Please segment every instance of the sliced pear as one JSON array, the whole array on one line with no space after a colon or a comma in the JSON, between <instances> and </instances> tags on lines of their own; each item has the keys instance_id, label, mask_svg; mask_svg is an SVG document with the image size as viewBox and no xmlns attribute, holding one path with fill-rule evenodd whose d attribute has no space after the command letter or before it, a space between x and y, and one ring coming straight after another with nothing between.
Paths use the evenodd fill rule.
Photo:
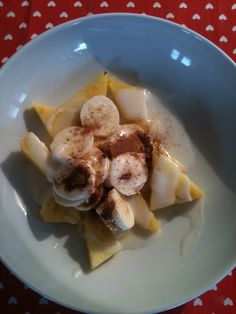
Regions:
<instances>
[{"instance_id":1,"label":"sliced pear","mask_svg":"<svg viewBox=\"0 0 236 314\"><path fill-rule=\"evenodd\" d=\"M151 210L154 210L180 203L189 202L195 199L202 197L204 193L196 184L191 181L188 177L181 169L178 164L166 155L163 154L159 156L155 155L153 157L152 172L150 180L151 189L150 202L150 206Z\"/></svg>"},{"instance_id":2,"label":"sliced pear","mask_svg":"<svg viewBox=\"0 0 236 314\"><path fill-rule=\"evenodd\" d=\"M107 92L107 75L105 75L103 71L93 81L77 92L60 106L56 110L50 117L47 123L47 129L53 138L58 132L67 127L79 125L80 121L79 116L80 110L82 106L86 101L94 96L98 96L101 95L106 96Z\"/></svg>"},{"instance_id":3,"label":"sliced pear","mask_svg":"<svg viewBox=\"0 0 236 314\"><path fill-rule=\"evenodd\" d=\"M87 249L91 270L97 267L106 261L122 249L121 245L116 239L112 233L105 225L95 212L87 212L84 216L83 214L82 222L84 233L84 237Z\"/></svg>"},{"instance_id":4,"label":"sliced pear","mask_svg":"<svg viewBox=\"0 0 236 314\"><path fill-rule=\"evenodd\" d=\"M147 99L148 95L146 90L139 87L129 85L125 83L120 81L112 76L108 76L108 95L114 102L116 104L121 115L125 121L133 122L140 121L148 121L147 103Z\"/></svg>"},{"instance_id":5,"label":"sliced pear","mask_svg":"<svg viewBox=\"0 0 236 314\"><path fill-rule=\"evenodd\" d=\"M144 229L145 229L151 232L155 232L159 230L160 228L160 222L155 218L154 214L150 210L145 200L142 196L141 194L131 196L127 197L127 200L130 205L133 212L134 213L135 223L137 225Z\"/></svg>"},{"instance_id":6,"label":"sliced pear","mask_svg":"<svg viewBox=\"0 0 236 314\"><path fill-rule=\"evenodd\" d=\"M46 173L49 157L50 159L50 153L48 149L44 143L32 132L30 132L21 140L20 144L21 150L25 157L34 165L40 170L40 172L46 175Z\"/></svg>"},{"instance_id":7,"label":"sliced pear","mask_svg":"<svg viewBox=\"0 0 236 314\"><path fill-rule=\"evenodd\" d=\"M138 87L130 85L122 81L121 81L113 76L109 74L108 75L108 82L107 93L107 97L109 97L116 105L117 103L116 95L118 90L123 89L128 89L135 90L139 89Z\"/></svg>"},{"instance_id":8,"label":"sliced pear","mask_svg":"<svg viewBox=\"0 0 236 314\"><path fill-rule=\"evenodd\" d=\"M55 223L60 223L79 224L80 222L80 215L79 211L74 208L69 207L65 207L56 203L54 197L50 194L44 201L42 205L42 207L39 214L42 219L46 222Z\"/></svg>"},{"instance_id":9,"label":"sliced pear","mask_svg":"<svg viewBox=\"0 0 236 314\"><path fill-rule=\"evenodd\" d=\"M33 102L32 107L34 108L38 115L41 120L45 126L46 128L48 120L50 116L54 113L56 109L47 105L43 103Z\"/></svg>"}]
</instances>

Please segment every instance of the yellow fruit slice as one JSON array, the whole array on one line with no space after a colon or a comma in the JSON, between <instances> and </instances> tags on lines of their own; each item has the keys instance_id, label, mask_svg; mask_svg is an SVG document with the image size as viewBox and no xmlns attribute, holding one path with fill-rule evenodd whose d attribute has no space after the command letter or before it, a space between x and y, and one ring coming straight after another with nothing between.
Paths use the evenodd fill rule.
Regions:
<instances>
[{"instance_id":1,"label":"yellow fruit slice","mask_svg":"<svg viewBox=\"0 0 236 314\"><path fill-rule=\"evenodd\" d=\"M135 224L142 228L151 232L155 232L159 230L160 228L160 223L156 218L153 213L154 212L151 212L145 200L141 194L131 196L127 197L127 200L133 211L135 219Z\"/></svg>"},{"instance_id":2,"label":"yellow fruit slice","mask_svg":"<svg viewBox=\"0 0 236 314\"><path fill-rule=\"evenodd\" d=\"M150 180L151 191L150 196L150 206L151 210L168 207L169 206L180 203L190 202L203 196L204 192L194 183L190 180L188 176L184 173L180 164L175 162L170 158L166 155L159 155L161 156L154 155L153 158L152 168L152 172Z\"/></svg>"},{"instance_id":3,"label":"yellow fruit slice","mask_svg":"<svg viewBox=\"0 0 236 314\"><path fill-rule=\"evenodd\" d=\"M69 207L65 207L56 203L52 195L49 195L44 201L42 205L42 207L39 214L42 219L46 222L55 223L60 223L79 224L80 222L80 215L79 211L74 208Z\"/></svg>"},{"instance_id":4,"label":"yellow fruit slice","mask_svg":"<svg viewBox=\"0 0 236 314\"><path fill-rule=\"evenodd\" d=\"M94 96L99 96L101 95L106 96L107 92L107 75L105 75L103 71L93 81L77 92L60 106L56 110L50 117L47 123L47 128L52 137L53 137L64 128L72 126L79 125L80 121L79 116L80 110L82 106L86 101Z\"/></svg>"},{"instance_id":5,"label":"yellow fruit slice","mask_svg":"<svg viewBox=\"0 0 236 314\"><path fill-rule=\"evenodd\" d=\"M83 215L82 222L84 233L84 237L87 249L91 270L97 267L106 261L122 249L121 244L117 241L112 233L105 225L96 214L92 212L89 212Z\"/></svg>"},{"instance_id":6,"label":"yellow fruit slice","mask_svg":"<svg viewBox=\"0 0 236 314\"><path fill-rule=\"evenodd\" d=\"M109 74L108 75L108 80L107 97L108 97L117 105L116 95L118 90L123 89L139 89L139 87L133 86L126 83L122 81L121 81L113 76Z\"/></svg>"},{"instance_id":7,"label":"yellow fruit slice","mask_svg":"<svg viewBox=\"0 0 236 314\"><path fill-rule=\"evenodd\" d=\"M48 149L44 143L32 132L30 132L21 140L20 144L21 150L24 155L32 164L36 166L39 171L45 175L46 175L46 170L49 158L50 158L50 153Z\"/></svg>"},{"instance_id":8,"label":"yellow fruit slice","mask_svg":"<svg viewBox=\"0 0 236 314\"><path fill-rule=\"evenodd\" d=\"M34 108L38 115L41 120L45 126L46 128L48 120L50 116L54 113L56 109L47 105L43 103L32 102L32 107Z\"/></svg>"},{"instance_id":9,"label":"yellow fruit slice","mask_svg":"<svg viewBox=\"0 0 236 314\"><path fill-rule=\"evenodd\" d=\"M132 86L119 80L114 77L109 75L108 78L108 97L112 99L112 100L116 105L118 109L122 119L120 120L123 122L133 122L146 121L148 120L147 99L147 95L145 89L136 86Z\"/></svg>"},{"instance_id":10,"label":"yellow fruit slice","mask_svg":"<svg viewBox=\"0 0 236 314\"><path fill-rule=\"evenodd\" d=\"M189 192L192 200L200 198L203 196L204 196L204 192L194 183L191 181L189 181L189 179L185 174L181 173L179 173L176 190L176 203L181 203L185 201L181 199L181 195L184 189L185 191L187 183L189 186Z\"/></svg>"}]
</instances>

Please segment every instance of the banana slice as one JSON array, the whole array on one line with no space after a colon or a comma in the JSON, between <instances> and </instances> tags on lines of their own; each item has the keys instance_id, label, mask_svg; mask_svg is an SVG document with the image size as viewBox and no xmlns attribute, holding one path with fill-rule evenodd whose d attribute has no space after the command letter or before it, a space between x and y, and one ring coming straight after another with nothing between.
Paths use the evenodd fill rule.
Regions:
<instances>
[{"instance_id":1,"label":"banana slice","mask_svg":"<svg viewBox=\"0 0 236 314\"><path fill-rule=\"evenodd\" d=\"M64 162L68 160L78 159L89 152L93 145L94 138L92 133L83 128L73 126L75 127L70 127L63 130L57 134L50 146L52 153L52 157L60 162Z\"/></svg>"},{"instance_id":2,"label":"banana slice","mask_svg":"<svg viewBox=\"0 0 236 314\"><path fill-rule=\"evenodd\" d=\"M74 201L66 199L60 196L56 193L55 192L54 190L53 192L53 196L55 200L56 203L62 206L66 207L77 208L77 206L79 206L84 203L85 199L82 199Z\"/></svg>"},{"instance_id":3,"label":"banana slice","mask_svg":"<svg viewBox=\"0 0 236 314\"><path fill-rule=\"evenodd\" d=\"M53 181L53 188L56 201L60 204L71 207L76 207L80 210L87 210L93 207L97 204L95 197L97 198L102 197L102 191L98 189L104 182L108 174L110 161L104 154L102 151L94 147L90 152L81 158L75 158L67 163L61 165L56 172Z\"/></svg>"},{"instance_id":4,"label":"banana slice","mask_svg":"<svg viewBox=\"0 0 236 314\"><path fill-rule=\"evenodd\" d=\"M25 157L32 163L46 176L48 164L50 157L50 153L48 149L44 143L32 132L30 132L21 140L20 147L21 145L21 150Z\"/></svg>"},{"instance_id":5,"label":"banana slice","mask_svg":"<svg viewBox=\"0 0 236 314\"><path fill-rule=\"evenodd\" d=\"M117 236L122 234L130 229L134 226L134 215L132 209L127 201L116 189L112 189L108 194L106 199L96 210L97 214L98 214L109 229Z\"/></svg>"},{"instance_id":6,"label":"banana slice","mask_svg":"<svg viewBox=\"0 0 236 314\"><path fill-rule=\"evenodd\" d=\"M109 171L108 180L109 184L117 189L121 193L127 196L137 194L141 190L148 178L148 170L146 162L146 158L145 154L141 153L126 153L118 156L111 161L110 169Z\"/></svg>"},{"instance_id":7,"label":"banana slice","mask_svg":"<svg viewBox=\"0 0 236 314\"><path fill-rule=\"evenodd\" d=\"M104 189L102 185L100 186L99 186L95 192L95 193L92 194L88 200L77 206L75 207L80 211L87 211L91 209L96 207L101 201L102 198L104 194Z\"/></svg>"},{"instance_id":8,"label":"banana slice","mask_svg":"<svg viewBox=\"0 0 236 314\"><path fill-rule=\"evenodd\" d=\"M94 96L85 102L81 110L80 115L80 119L83 126L92 130L95 136L105 137L110 135L116 131L119 125L119 113L117 108L112 101L108 98L104 96Z\"/></svg>"},{"instance_id":9,"label":"banana slice","mask_svg":"<svg viewBox=\"0 0 236 314\"><path fill-rule=\"evenodd\" d=\"M65 128L72 126L78 125L80 122L79 113L80 115L80 110L82 106L87 100L96 95L106 95L107 91L107 75L104 75L104 72L101 72L95 79L78 91L61 105L57 108L47 121L47 125L46 126L51 136L54 137L59 132Z\"/></svg>"},{"instance_id":10,"label":"banana slice","mask_svg":"<svg viewBox=\"0 0 236 314\"><path fill-rule=\"evenodd\" d=\"M96 173L92 166L86 161L79 159L76 165L72 164L62 165L57 171L54 177L53 182L53 189L55 193L60 197L67 200L72 201L86 201L95 191L96 187L95 183L96 177Z\"/></svg>"},{"instance_id":11,"label":"banana slice","mask_svg":"<svg viewBox=\"0 0 236 314\"><path fill-rule=\"evenodd\" d=\"M92 166L96 173L96 177L95 184L97 186L99 186L104 183L104 182L108 175L109 171L110 160L109 160L103 152L99 149L95 147L93 147L86 155L81 158L86 161Z\"/></svg>"}]
</instances>

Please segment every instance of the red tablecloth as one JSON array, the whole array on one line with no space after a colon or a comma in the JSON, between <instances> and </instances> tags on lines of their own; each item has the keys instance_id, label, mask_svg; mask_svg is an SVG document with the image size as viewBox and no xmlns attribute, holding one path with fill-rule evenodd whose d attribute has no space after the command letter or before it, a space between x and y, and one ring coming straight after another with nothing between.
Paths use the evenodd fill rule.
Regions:
<instances>
[{"instance_id":1,"label":"red tablecloth","mask_svg":"<svg viewBox=\"0 0 236 314\"><path fill-rule=\"evenodd\" d=\"M130 0L51 0L0 0L0 65L7 62L8 58L18 50L27 42L33 39L41 33L63 22L90 14L117 12L126 12L143 13L164 18L185 25L203 35L213 42L226 52L236 62L236 0ZM33 314L42 313L58 314L75 313L74 311L66 309L51 302L30 290L14 277L4 266L0 264L0 314ZM236 271L227 275L223 281L205 294L181 307L166 313L197 314L236 314Z\"/></svg>"}]
</instances>

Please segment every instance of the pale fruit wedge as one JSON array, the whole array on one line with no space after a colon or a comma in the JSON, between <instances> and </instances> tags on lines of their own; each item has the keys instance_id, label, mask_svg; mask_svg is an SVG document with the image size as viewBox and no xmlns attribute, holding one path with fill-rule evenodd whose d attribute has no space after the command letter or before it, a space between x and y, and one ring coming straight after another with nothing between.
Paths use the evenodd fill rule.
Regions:
<instances>
[{"instance_id":1,"label":"pale fruit wedge","mask_svg":"<svg viewBox=\"0 0 236 314\"><path fill-rule=\"evenodd\" d=\"M21 150L25 157L33 164L45 175L46 175L47 167L50 156L50 152L46 146L33 132L29 132L21 141L20 144Z\"/></svg>"},{"instance_id":2,"label":"pale fruit wedge","mask_svg":"<svg viewBox=\"0 0 236 314\"><path fill-rule=\"evenodd\" d=\"M108 79L108 97L112 99L117 106L120 113L124 121L133 122L140 121L140 120L144 121L148 121L147 104L147 99L148 95L146 90L136 86L132 86L117 79L109 74Z\"/></svg>"},{"instance_id":3,"label":"pale fruit wedge","mask_svg":"<svg viewBox=\"0 0 236 314\"><path fill-rule=\"evenodd\" d=\"M190 202L195 199L202 197L204 193L198 186L189 179L187 175L182 172L180 167L172 160L166 155L159 155L161 156L154 155L153 158L152 168L152 172L150 182L151 187L150 206L151 210L159 209L179 203Z\"/></svg>"},{"instance_id":4,"label":"pale fruit wedge","mask_svg":"<svg viewBox=\"0 0 236 314\"><path fill-rule=\"evenodd\" d=\"M47 123L47 129L53 138L58 132L67 127L78 125L80 120L79 117L80 110L82 106L86 101L94 96L102 95L106 97L107 91L107 74L106 76L102 71L93 81L77 92L60 106L56 110L50 117Z\"/></svg>"},{"instance_id":5,"label":"pale fruit wedge","mask_svg":"<svg viewBox=\"0 0 236 314\"><path fill-rule=\"evenodd\" d=\"M42 205L42 207L39 214L42 219L46 222L55 223L60 223L79 224L80 222L80 215L79 211L74 208L69 207L65 207L56 203L52 195L50 194L44 201Z\"/></svg>"},{"instance_id":6,"label":"pale fruit wedge","mask_svg":"<svg viewBox=\"0 0 236 314\"><path fill-rule=\"evenodd\" d=\"M37 113L39 117L45 126L46 127L47 127L47 123L50 116L54 113L56 109L47 105L43 103L34 102L33 101L32 106Z\"/></svg>"},{"instance_id":7,"label":"pale fruit wedge","mask_svg":"<svg viewBox=\"0 0 236 314\"><path fill-rule=\"evenodd\" d=\"M82 222L84 233L84 237L87 249L91 270L97 267L106 261L122 249L121 244L117 241L112 233L105 225L97 215L93 212L87 212L84 216L83 214Z\"/></svg>"},{"instance_id":8,"label":"pale fruit wedge","mask_svg":"<svg viewBox=\"0 0 236 314\"><path fill-rule=\"evenodd\" d=\"M140 193L137 195L127 197L127 200L134 214L135 222L136 225L151 232L155 232L159 230L160 228L160 222L155 218L154 214L150 210L145 200Z\"/></svg>"}]
</instances>

